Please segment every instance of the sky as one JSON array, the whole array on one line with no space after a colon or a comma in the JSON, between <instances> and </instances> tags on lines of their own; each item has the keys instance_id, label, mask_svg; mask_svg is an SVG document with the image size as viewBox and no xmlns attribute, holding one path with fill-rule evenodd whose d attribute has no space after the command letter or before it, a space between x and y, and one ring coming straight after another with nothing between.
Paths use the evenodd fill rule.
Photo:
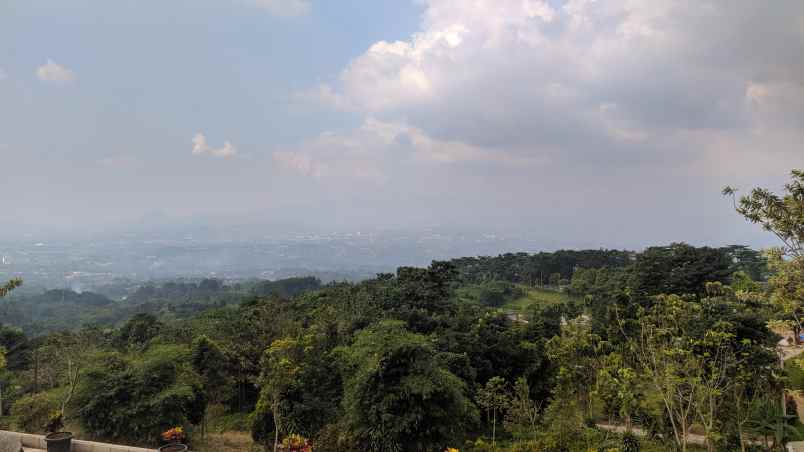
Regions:
<instances>
[{"instance_id":1,"label":"sky","mask_svg":"<svg viewBox=\"0 0 804 452\"><path fill-rule=\"evenodd\" d=\"M775 243L765 233L741 220L719 191L726 184L745 190L761 185L779 191L792 169L804 166L804 2L795 0L381 0L2 0L0 12L0 231L12 238L32 230L55 233L118 230L144 222L272 223L333 230L445 228L534 234L571 247L637 247L679 241L700 244L746 243L760 247Z\"/></svg>"}]
</instances>

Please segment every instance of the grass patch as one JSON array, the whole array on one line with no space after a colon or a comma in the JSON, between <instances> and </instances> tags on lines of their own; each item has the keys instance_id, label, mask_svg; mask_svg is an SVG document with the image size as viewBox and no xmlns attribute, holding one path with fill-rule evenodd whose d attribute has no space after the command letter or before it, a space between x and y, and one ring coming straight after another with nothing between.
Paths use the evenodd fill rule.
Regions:
<instances>
[{"instance_id":1,"label":"grass patch","mask_svg":"<svg viewBox=\"0 0 804 452\"><path fill-rule=\"evenodd\" d=\"M552 290L537 288L532 288L525 286L520 286L525 293L525 295L516 299L504 304L503 309L519 312L524 312L530 306L534 304L549 305L564 304L575 300L575 298L563 292Z\"/></svg>"}]
</instances>

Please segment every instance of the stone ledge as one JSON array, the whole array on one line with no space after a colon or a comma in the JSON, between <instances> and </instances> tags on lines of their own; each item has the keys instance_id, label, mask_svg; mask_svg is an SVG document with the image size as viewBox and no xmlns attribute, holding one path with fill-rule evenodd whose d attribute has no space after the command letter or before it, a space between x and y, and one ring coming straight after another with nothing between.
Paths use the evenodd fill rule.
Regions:
<instances>
[{"instance_id":1,"label":"stone ledge","mask_svg":"<svg viewBox=\"0 0 804 452\"><path fill-rule=\"evenodd\" d=\"M129 446L109 444L89 441L79 440L74 439L72 442L72 452L156 452L156 449L149 449ZM7 435L19 438L26 451L32 448L35 452L37 449L46 450L47 446L43 435L39 435L16 432L4 431L0 430L0 435Z\"/></svg>"}]
</instances>

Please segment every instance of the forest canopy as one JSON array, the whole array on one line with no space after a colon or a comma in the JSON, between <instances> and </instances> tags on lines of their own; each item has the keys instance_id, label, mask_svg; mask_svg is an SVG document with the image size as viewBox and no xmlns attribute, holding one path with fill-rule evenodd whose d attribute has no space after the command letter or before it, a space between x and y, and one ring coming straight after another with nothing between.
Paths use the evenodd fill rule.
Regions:
<instances>
[{"instance_id":1,"label":"forest canopy","mask_svg":"<svg viewBox=\"0 0 804 452\"><path fill-rule=\"evenodd\" d=\"M650 247L640 252L601 250L526 253L437 261L425 268L403 267L364 281L322 284L313 277L230 286L214 280L141 287L131 296L139 310L123 310L126 319L54 331L34 338L7 324L0 329L3 400L0 419L9 426L30 431L43 431L54 409L92 438L156 445L160 432L181 425L199 439L209 427L247 429L256 442L271 451L302 437L318 451L384 451L503 450L514 451L753 450L777 450L788 441L804 437L792 391L801 389L802 365L792 354L781 366L776 346L782 336L794 342L800 333L804 302L800 217L804 209L800 172L782 196L756 191L737 201L737 211L783 238L783 247L763 253L744 246L698 247L683 243ZM90 294L50 291L38 298L43 310L54 299L98 313L121 306L121 302ZM3 306L19 309L17 299ZM3 295L20 283L12 282Z\"/></svg>"}]
</instances>

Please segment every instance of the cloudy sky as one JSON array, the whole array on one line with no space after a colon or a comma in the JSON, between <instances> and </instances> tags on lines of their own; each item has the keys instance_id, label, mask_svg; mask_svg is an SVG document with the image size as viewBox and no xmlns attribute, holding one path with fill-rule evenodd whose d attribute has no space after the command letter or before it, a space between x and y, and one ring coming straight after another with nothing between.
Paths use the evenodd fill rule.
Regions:
<instances>
[{"instance_id":1,"label":"cloudy sky","mask_svg":"<svg viewBox=\"0 0 804 452\"><path fill-rule=\"evenodd\" d=\"M773 242L738 219L719 192L722 185L781 187L791 168L804 168L804 2L798 0L318 0L7 0L0 2L0 214L0 227L18 234L31 227L88 231L157 216L170 221L277 221L336 229L447 227L502 231L528 231L570 246L640 246L673 241L764 244Z\"/></svg>"}]
</instances>

